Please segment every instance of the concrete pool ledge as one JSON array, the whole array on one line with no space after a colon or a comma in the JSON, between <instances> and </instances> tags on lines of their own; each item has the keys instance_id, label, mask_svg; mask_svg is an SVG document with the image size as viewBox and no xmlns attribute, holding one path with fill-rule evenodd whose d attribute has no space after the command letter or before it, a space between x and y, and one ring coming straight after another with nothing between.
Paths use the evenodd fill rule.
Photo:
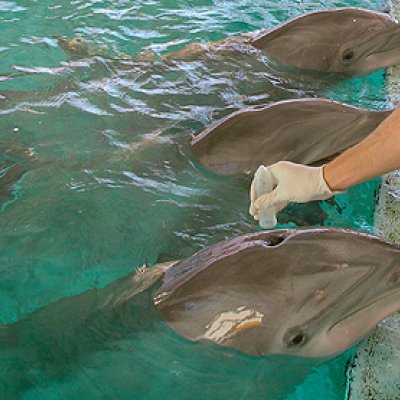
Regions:
<instances>
[{"instance_id":1,"label":"concrete pool ledge","mask_svg":"<svg viewBox=\"0 0 400 400\"><path fill-rule=\"evenodd\" d=\"M367 339L363 341L357 351L353 365L349 366L348 377L348 400L400 400L400 314L398 313L382 322ZM396 171L383 177L375 219L376 232L395 243L400 244L400 171Z\"/></svg>"},{"instance_id":2,"label":"concrete pool ledge","mask_svg":"<svg viewBox=\"0 0 400 400\"><path fill-rule=\"evenodd\" d=\"M347 400L393 400L400 399L400 312L382 322L372 334L362 342L358 350L353 364L348 370L348 391ZM376 233L393 242L400 244L400 169L383 177L375 217L375 227ZM400 107L400 65L389 69L387 75L388 100L395 106ZM400 20L400 0L393 0L389 2L391 15Z\"/></svg>"}]
</instances>

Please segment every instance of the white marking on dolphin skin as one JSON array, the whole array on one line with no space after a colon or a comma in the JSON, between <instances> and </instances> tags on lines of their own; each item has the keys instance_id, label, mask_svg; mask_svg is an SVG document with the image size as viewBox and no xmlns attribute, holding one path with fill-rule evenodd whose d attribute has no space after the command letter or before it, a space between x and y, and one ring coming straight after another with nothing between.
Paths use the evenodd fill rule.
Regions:
<instances>
[{"instance_id":1,"label":"white marking on dolphin skin","mask_svg":"<svg viewBox=\"0 0 400 400\"><path fill-rule=\"evenodd\" d=\"M207 339L215 342L220 343L238 333L251 327L261 325L264 315L257 310L247 309L244 307L240 307L233 311L224 312L215 317L213 322L206 326L206 332L195 339Z\"/></svg>"}]
</instances>

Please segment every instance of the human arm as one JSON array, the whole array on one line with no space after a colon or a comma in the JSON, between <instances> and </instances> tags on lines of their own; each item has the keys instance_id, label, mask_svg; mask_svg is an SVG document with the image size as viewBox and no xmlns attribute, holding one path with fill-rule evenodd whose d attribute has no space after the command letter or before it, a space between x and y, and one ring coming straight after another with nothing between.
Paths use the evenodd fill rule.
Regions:
<instances>
[{"instance_id":1,"label":"human arm","mask_svg":"<svg viewBox=\"0 0 400 400\"><path fill-rule=\"evenodd\" d=\"M400 109L396 109L366 138L358 144L349 149L329 163L324 168L324 177L327 184L333 191L343 191L350 187L391 171L400 168Z\"/></svg>"},{"instance_id":2,"label":"human arm","mask_svg":"<svg viewBox=\"0 0 400 400\"><path fill-rule=\"evenodd\" d=\"M283 161L267 167L272 177L274 190L264 193L251 202L250 212L257 220L259 209L273 207L277 204L290 201L301 203L316 200L323 200L343 191L350 187L400 167L400 108L391 114L365 139L345 152L323 167L311 167Z\"/></svg>"}]
</instances>

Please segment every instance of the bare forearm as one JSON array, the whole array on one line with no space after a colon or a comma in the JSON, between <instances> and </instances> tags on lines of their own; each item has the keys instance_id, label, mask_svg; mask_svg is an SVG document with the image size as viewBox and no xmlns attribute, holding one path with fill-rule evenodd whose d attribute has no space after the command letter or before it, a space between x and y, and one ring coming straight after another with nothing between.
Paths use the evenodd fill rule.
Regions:
<instances>
[{"instance_id":1,"label":"bare forearm","mask_svg":"<svg viewBox=\"0 0 400 400\"><path fill-rule=\"evenodd\" d=\"M329 163L324 168L324 176L325 180L332 191L341 191L360 183L393 170L400 168L400 109L397 109L384 120L368 137L358 144L349 149Z\"/></svg>"}]
</instances>

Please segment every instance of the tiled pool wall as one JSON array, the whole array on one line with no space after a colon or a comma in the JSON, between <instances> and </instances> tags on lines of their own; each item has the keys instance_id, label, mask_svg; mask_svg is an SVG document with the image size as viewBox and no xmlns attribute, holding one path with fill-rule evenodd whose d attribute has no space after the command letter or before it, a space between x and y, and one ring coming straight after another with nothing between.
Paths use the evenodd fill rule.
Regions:
<instances>
[{"instance_id":1,"label":"tiled pool wall","mask_svg":"<svg viewBox=\"0 0 400 400\"><path fill-rule=\"evenodd\" d=\"M354 364L348 371L349 381L349 386L348 400L400 400L400 312L384 321L361 345L357 353ZM400 244L400 169L384 176L382 182L375 218L375 231L390 241ZM387 71L387 78L388 98L394 107L400 107L400 66L394 66ZM389 0L388 3L391 15L400 21L400 0Z\"/></svg>"}]
</instances>

